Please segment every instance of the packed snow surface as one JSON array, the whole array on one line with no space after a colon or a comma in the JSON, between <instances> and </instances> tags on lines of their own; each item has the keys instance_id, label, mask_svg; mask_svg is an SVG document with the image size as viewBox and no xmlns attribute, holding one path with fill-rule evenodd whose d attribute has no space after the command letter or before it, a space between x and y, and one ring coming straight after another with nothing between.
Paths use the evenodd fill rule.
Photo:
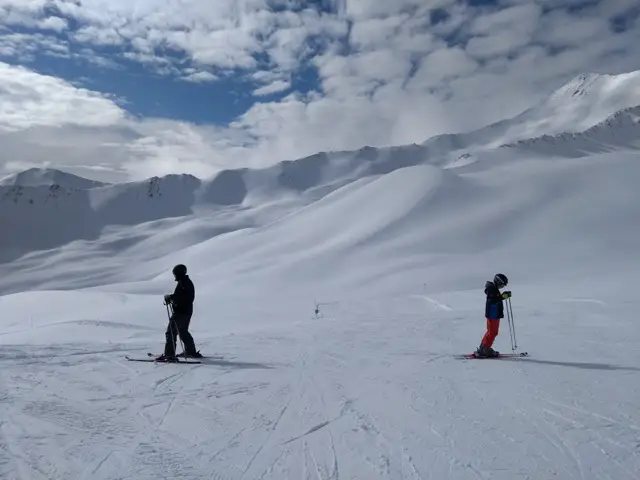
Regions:
<instances>
[{"instance_id":1,"label":"packed snow surface","mask_svg":"<svg viewBox=\"0 0 640 480\"><path fill-rule=\"evenodd\" d=\"M206 181L184 174L114 185L6 182L0 192L0 479L427 479L442 480L594 479L638 480L640 469L640 300L634 290L640 283L640 165L638 119L633 87L628 77L587 77L575 106L559 93L507 126L516 130L547 112L570 114L568 107L596 112L604 97L618 100L620 109L571 130L548 129L535 138L517 137L490 148L508 124L473 133L483 147L459 152L460 136L445 148L442 137L422 145L321 154L259 170L230 170ZM171 269L177 262L186 264L197 291L191 331L205 359L192 366L127 361L162 351L168 316L161 297L174 289ZM454 357L475 350L485 331L483 284L499 271L509 276L518 351L530 352L525 358L465 360ZM512 352L506 318L494 347L501 352Z\"/></svg>"}]
</instances>

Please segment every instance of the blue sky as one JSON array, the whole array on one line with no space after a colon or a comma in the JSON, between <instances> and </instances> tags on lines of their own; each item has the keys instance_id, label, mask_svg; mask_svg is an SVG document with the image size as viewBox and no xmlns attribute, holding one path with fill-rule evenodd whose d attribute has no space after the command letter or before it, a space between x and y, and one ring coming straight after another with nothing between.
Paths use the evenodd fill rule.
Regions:
<instances>
[{"instance_id":1,"label":"blue sky","mask_svg":"<svg viewBox=\"0 0 640 480\"><path fill-rule=\"evenodd\" d=\"M26 65L39 72L59 77L72 82L79 82L87 88L111 94L126 100L123 107L134 115L145 116L157 116L201 123L227 124L250 108L255 101L276 101L292 91L303 93L320 88L317 69L313 64L305 63L287 76L290 86L278 92L257 97L251 93L261 85L245 70L238 69L215 71L220 78L215 81L189 82L165 72L157 72L122 56L131 49L126 46L110 46L92 45L91 49L98 58L114 63L97 71L96 64L85 55L70 59L49 55L46 50L25 57L21 55L0 55L0 59L10 63ZM26 26L19 23L5 25L6 32L30 36L44 34L58 42L68 45L69 50L80 51L87 46L73 37L84 25L71 15L65 13L58 8L45 6L42 12L67 21L67 28L61 31ZM337 2L317 0L306 2L306 8L311 8L328 15L337 14ZM496 8L500 3L496 0L467 0L466 4L478 8ZM448 17L447 8L433 8L429 24L437 24ZM164 52L177 63L189 64L189 56L183 52ZM273 12L299 11L301 7L286 8L274 1ZM345 35L339 42L347 52L350 46ZM313 53L321 52L320 48L313 48L314 39L309 40ZM254 56L258 61L269 62L259 53ZM408 11L415 11L418 7L412 4ZM351 22L347 20L344 28L349 28Z\"/></svg>"},{"instance_id":2,"label":"blue sky","mask_svg":"<svg viewBox=\"0 0 640 480\"><path fill-rule=\"evenodd\" d=\"M205 78L199 81L185 79L188 75L177 71L192 64L188 52L157 48L154 53L159 57L171 60L173 72L168 72L165 68L155 69L125 57L126 53L136 52L127 42L117 45L88 44L74 36L87 24L58 8L45 6L42 11L44 16L49 15L67 22L66 27L58 32L49 28L7 23L4 26L4 33L32 37L44 34L50 41L66 46L69 52L82 53L75 57L67 58L51 54L50 50L43 48L26 55L22 54L0 55L0 59L13 64L28 66L39 72L81 84L87 88L111 94L124 100L123 107L133 115L171 118L199 123L227 124L246 111L257 101L272 101L280 99L292 91L303 92L319 88L317 70L313 65L302 63L298 69L287 73L284 78L290 85L273 93L254 95L253 91L264 85L250 75L257 70L270 70L268 56L260 52L253 53L258 69L249 69L209 66L194 67L200 72L214 73L218 77L215 81ZM309 1L307 7L329 15L337 13L334 1ZM299 5L286 8L282 4L296 2L273 2L270 12L291 12L300 11ZM321 44L314 48L319 39L309 38L307 48L311 49L307 56L320 52ZM341 39L344 46L348 48L348 43ZM83 52L88 46L92 52Z\"/></svg>"},{"instance_id":3,"label":"blue sky","mask_svg":"<svg viewBox=\"0 0 640 480\"><path fill-rule=\"evenodd\" d=\"M224 167L242 165L255 166L329 150L420 142L433 135L472 129L521 112L581 72L617 73L639 69L640 9L636 0L393 0L243 0L167 0L160 2L141 0L0 0L0 58L4 86L0 92L0 145L5 146L0 169L8 171L34 165L94 161L89 167L119 171L133 177L182 171L203 175ZM61 140L74 134L68 145ZM52 158L52 151L66 159Z\"/></svg>"}]
</instances>

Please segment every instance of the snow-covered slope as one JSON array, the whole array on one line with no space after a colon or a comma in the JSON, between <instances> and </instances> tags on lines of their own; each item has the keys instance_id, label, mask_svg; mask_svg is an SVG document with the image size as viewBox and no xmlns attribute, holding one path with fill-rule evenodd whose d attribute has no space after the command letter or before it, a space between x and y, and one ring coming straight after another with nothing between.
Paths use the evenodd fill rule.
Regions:
<instances>
[{"instance_id":1,"label":"snow-covered slope","mask_svg":"<svg viewBox=\"0 0 640 480\"><path fill-rule=\"evenodd\" d=\"M163 218L191 214L194 191L200 184L200 180L188 175L171 175L161 179L156 177L144 182L110 185L88 189L69 188L57 185L17 186L0 186L0 222L6 229L0 239L0 262L9 260L30 251L50 249L75 240L96 240L106 225L133 225Z\"/></svg>"},{"instance_id":2,"label":"snow-covered slope","mask_svg":"<svg viewBox=\"0 0 640 480\"><path fill-rule=\"evenodd\" d=\"M621 110L640 105L640 71L617 75L597 74L584 74L577 77L553 93L541 103L509 121L503 135L511 141L547 135L556 135L562 133L575 133L584 131L600 123Z\"/></svg>"},{"instance_id":3,"label":"snow-covered slope","mask_svg":"<svg viewBox=\"0 0 640 480\"><path fill-rule=\"evenodd\" d=\"M0 186L0 222L7 227L0 240L0 262L7 262L29 252L56 248L74 240L94 240L109 227L128 226L189 215L201 211L258 208L277 215L284 209L299 208L357 179L386 173L402 167L420 164L426 160L424 148L414 145L381 149L365 148L360 151L325 153L293 161L284 161L274 166L258 170L240 169L222 171L212 179L203 181L191 175L170 175L160 178L154 177L144 181L102 186L83 190L55 185L22 186L18 185ZM271 218L268 213L261 213L263 218Z\"/></svg>"},{"instance_id":4,"label":"snow-covered slope","mask_svg":"<svg viewBox=\"0 0 640 480\"><path fill-rule=\"evenodd\" d=\"M640 241L640 153L637 148L637 109L627 109L561 142L550 138L476 150L450 163L445 143L321 154L261 170L229 170L206 182L187 175L74 191L41 187L6 188L0 201L3 256L12 248L13 259L0 267L0 478L174 479L179 478L252 479L328 478L387 479L636 479L639 468L640 331L636 319L640 303L632 290L640 281L637 252ZM206 358L198 365L158 365L128 362L123 356L162 350L167 319L161 296L175 287L169 270L176 263L186 263L197 290L191 332ZM509 275L518 348L529 352L528 358L465 361L453 357L477 348L485 329L483 283L499 271ZM494 348L510 352L509 325L504 320Z\"/></svg>"},{"instance_id":5,"label":"snow-covered slope","mask_svg":"<svg viewBox=\"0 0 640 480\"><path fill-rule=\"evenodd\" d=\"M473 163L480 157L492 156L495 149L504 145L548 155L580 156L584 154L637 148L640 95L640 71L616 76L599 74L581 75L551 94L548 99L518 116L473 132L433 137L422 144L381 149L366 147L358 151L322 153L294 161L286 161L262 170L241 169L224 171L208 182L189 175L176 175L117 185L106 185L53 169L31 169L0 181L0 221L9 226L0 240L0 262L10 260L30 251L55 248L75 239L94 240L109 225L133 225L165 218L183 216L211 206L240 208L268 204L278 210L303 205L360 178L387 173L403 167L427 164L457 168Z\"/></svg>"},{"instance_id":6,"label":"snow-covered slope","mask_svg":"<svg viewBox=\"0 0 640 480\"><path fill-rule=\"evenodd\" d=\"M87 189L104 186L104 183L83 178L73 174L55 169L37 168L32 168L27 170L11 175L0 180L0 185L5 186L19 186L23 187L46 186L56 186L69 189Z\"/></svg>"},{"instance_id":7,"label":"snow-covered slope","mask_svg":"<svg viewBox=\"0 0 640 480\"><path fill-rule=\"evenodd\" d=\"M603 122L620 111L633 107L640 106L640 71L636 71L618 75L598 74L587 74L579 75L558 89L538 104L515 117L507 119L474 131L462 133L442 135L430 138L423 143L435 155L449 154L449 159L463 151L492 149L501 145L544 136L553 136L583 132Z\"/></svg>"},{"instance_id":8,"label":"snow-covered slope","mask_svg":"<svg viewBox=\"0 0 640 480\"><path fill-rule=\"evenodd\" d=\"M577 157L597 153L617 151L631 151L640 149L640 105L619 111L604 121L578 133L564 133L553 135L546 135L517 142L506 146L511 148L515 147L543 155Z\"/></svg>"},{"instance_id":9,"label":"snow-covered slope","mask_svg":"<svg viewBox=\"0 0 640 480\"><path fill-rule=\"evenodd\" d=\"M190 175L171 175L161 178L155 177L145 181L78 189L55 184L30 186L14 185L0 186L0 221L9 227L0 239L0 262L6 262L31 251L55 248L74 240L94 240L109 226L128 226L188 215L204 210L261 208L278 215L285 210L304 206L354 181L385 174L405 167L428 165L459 169L484 158L491 162L501 156L500 150L483 148L460 154L460 144L441 142L379 149L368 147L352 152L323 153L294 161L286 161L262 170L239 169L222 171L214 179L203 181ZM551 156L582 156L592 153L635 150L640 146L640 107L631 107L620 111L581 133L565 133L528 139L501 146L509 148L509 155L513 155L513 149ZM252 226L256 221L247 220L239 223Z\"/></svg>"}]
</instances>

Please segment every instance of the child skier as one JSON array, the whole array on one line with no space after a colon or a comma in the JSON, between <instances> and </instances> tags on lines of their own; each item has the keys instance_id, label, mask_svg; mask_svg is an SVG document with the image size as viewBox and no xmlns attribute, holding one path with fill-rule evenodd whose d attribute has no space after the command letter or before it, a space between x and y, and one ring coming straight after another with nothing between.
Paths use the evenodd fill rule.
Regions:
<instances>
[{"instance_id":1,"label":"child skier","mask_svg":"<svg viewBox=\"0 0 640 480\"><path fill-rule=\"evenodd\" d=\"M504 317L503 299L511 298L511 292L507 291L503 293L499 291L508 285L508 278L503 274L499 273L494 276L493 282L489 281L486 282L484 292L486 296L485 314L487 330L475 355L483 357L494 357L499 356L499 353L491 348L499 331L500 319Z\"/></svg>"}]
</instances>

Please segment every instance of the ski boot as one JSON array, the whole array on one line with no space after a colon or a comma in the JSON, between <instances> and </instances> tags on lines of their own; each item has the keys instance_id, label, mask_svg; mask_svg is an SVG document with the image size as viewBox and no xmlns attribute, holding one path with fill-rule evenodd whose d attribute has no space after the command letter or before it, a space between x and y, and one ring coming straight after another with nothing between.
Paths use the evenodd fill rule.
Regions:
<instances>
[{"instance_id":1,"label":"ski boot","mask_svg":"<svg viewBox=\"0 0 640 480\"><path fill-rule=\"evenodd\" d=\"M178 354L175 356L182 358L203 358L203 355L198 351L196 352L191 354L187 353L188 354L182 353Z\"/></svg>"},{"instance_id":2,"label":"ski boot","mask_svg":"<svg viewBox=\"0 0 640 480\"><path fill-rule=\"evenodd\" d=\"M169 356L162 354L164 355L161 355L155 359L156 362L165 363L178 363L179 361L177 357L178 356Z\"/></svg>"},{"instance_id":3,"label":"ski boot","mask_svg":"<svg viewBox=\"0 0 640 480\"><path fill-rule=\"evenodd\" d=\"M476 351L475 354L476 356L484 358L498 357L500 353L496 351L490 347L486 347L485 345L480 345Z\"/></svg>"}]
</instances>

